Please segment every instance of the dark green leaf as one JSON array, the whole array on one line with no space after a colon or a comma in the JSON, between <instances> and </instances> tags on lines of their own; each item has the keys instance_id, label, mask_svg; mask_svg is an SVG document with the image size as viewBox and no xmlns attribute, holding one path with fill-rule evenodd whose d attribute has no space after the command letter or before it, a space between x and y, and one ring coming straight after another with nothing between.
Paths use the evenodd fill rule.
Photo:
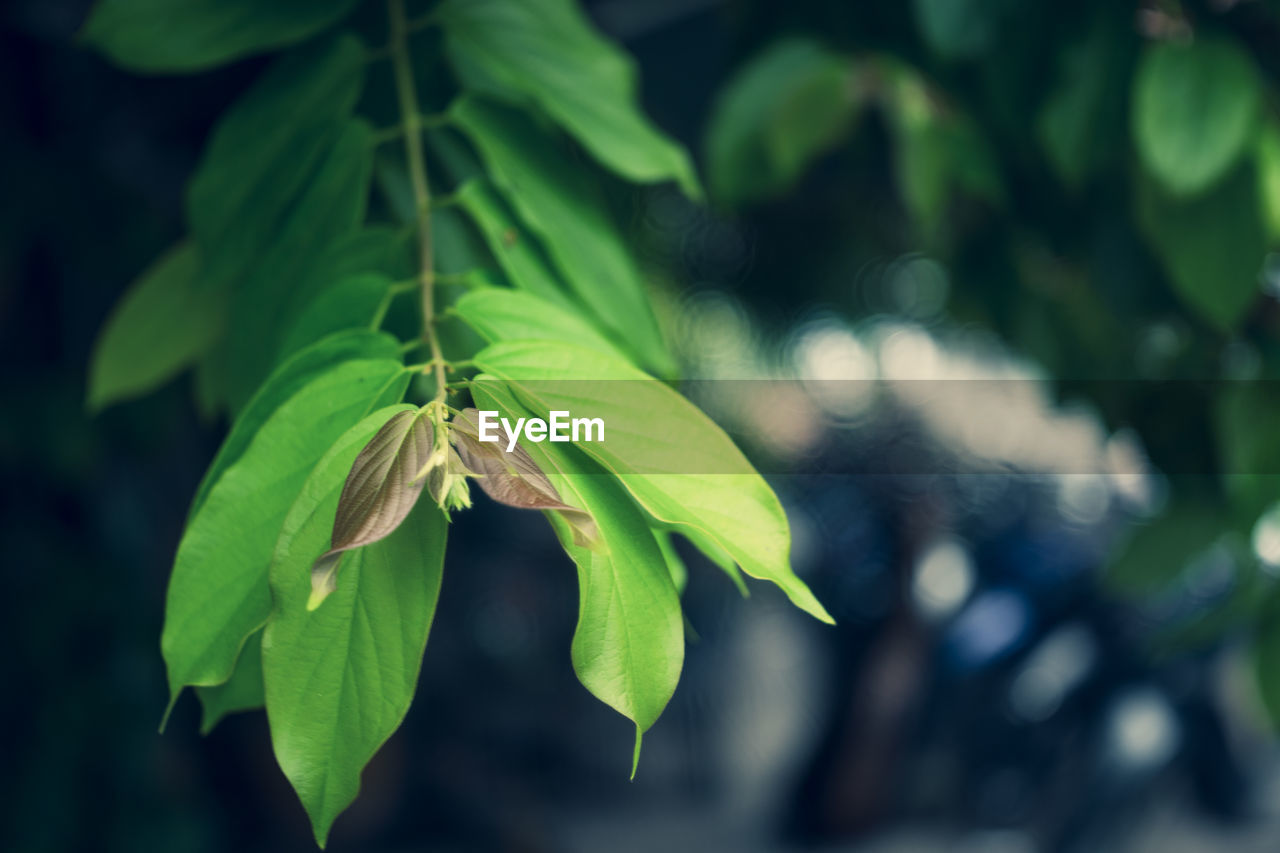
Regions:
<instances>
[{"instance_id":1,"label":"dark green leaf","mask_svg":"<svg viewBox=\"0 0 1280 853\"><path fill-rule=\"evenodd\" d=\"M280 346L280 357L286 357L333 333L355 327L368 327L391 290L392 280L379 273L360 273L341 279L317 294L303 307L298 317L294 319Z\"/></svg>"},{"instance_id":2,"label":"dark green leaf","mask_svg":"<svg viewBox=\"0 0 1280 853\"><path fill-rule=\"evenodd\" d=\"M1244 164L1208 193L1187 200L1167 196L1150 179L1138 182L1137 219L1182 300L1220 330L1232 330L1259 294L1258 276L1267 247L1257 183L1252 164Z\"/></svg>"},{"instance_id":3,"label":"dark green leaf","mask_svg":"<svg viewBox=\"0 0 1280 853\"><path fill-rule=\"evenodd\" d=\"M1259 178L1259 192L1261 193L1269 237L1273 246L1280 245L1280 123L1273 121L1267 124L1259 136L1257 158Z\"/></svg>"},{"instance_id":4,"label":"dark green leaf","mask_svg":"<svg viewBox=\"0 0 1280 853\"><path fill-rule=\"evenodd\" d=\"M506 204L491 187L481 181L470 181L458 190L456 197L460 206L469 216L480 231L491 253L514 285L545 300L562 306L571 304L565 288L542 247L516 219Z\"/></svg>"},{"instance_id":5,"label":"dark green leaf","mask_svg":"<svg viewBox=\"0 0 1280 853\"><path fill-rule=\"evenodd\" d=\"M364 217L368 195L372 151L369 126L359 120L345 123L317 170L299 196L295 205L279 223L270 245L256 261L242 285L232 295L225 352L227 360L227 396L234 412L250 397L274 365L284 325L308 302L301 286L318 274L317 265L325 247L355 233Z\"/></svg>"},{"instance_id":6,"label":"dark green leaf","mask_svg":"<svg viewBox=\"0 0 1280 853\"><path fill-rule=\"evenodd\" d=\"M438 595L445 547L446 524L439 507L421 500L405 522L388 538L344 556L343 582L320 610L308 611L311 565L328 548L341 489L357 454L389 416L385 410L369 417L345 434L317 466L288 513L271 567L271 586L278 608L264 635L263 650L267 708L276 758L310 815L316 839L323 846L335 817L358 795L361 769L402 722L412 698Z\"/></svg>"},{"instance_id":7,"label":"dark green leaf","mask_svg":"<svg viewBox=\"0 0 1280 853\"><path fill-rule=\"evenodd\" d=\"M406 518L417 502L425 483L422 470L432 456L434 445L434 432L430 421L423 410L408 410L395 413L364 446L354 461L344 483L335 514L329 550L320 556L312 568L312 594L306 607L312 611L337 588L337 570L342 553L383 540L394 532Z\"/></svg>"},{"instance_id":8,"label":"dark green leaf","mask_svg":"<svg viewBox=\"0 0 1280 853\"><path fill-rule=\"evenodd\" d=\"M581 448L617 477L634 499L657 521L678 530L688 528L711 539L752 576L777 583L795 605L825 622L832 619L790 567L790 535L787 519L776 496L724 432L703 413L676 392L625 363L583 347L545 341L518 341L493 344L475 356L475 363L486 372L508 381L522 402L545 418L547 411L564 410L579 416L602 418L608 431L604 441L580 443Z\"/></svg>"},{"instance_id":9,"label":"dark green leaf","mask_svg":"<svg viewBox=\"0 0 1280 853\"><path fill-rule=\"evenodd\" d=\"M1231 41L1210 39L1187 44L1167 42L1149 47L1140 64L1134 83L1133 130L1139 153L1147 169L1174 195L1190 195L1200 193L1223 178L1246 150L1257 127L1261 90L1258 74L1249 56Z\"/></svg>"},{"instance_id":10,"label":"dark green leaf","mask_svg":"<svg viewBox=\"0 0 1280 853\"><path fill-rule=\"evenodd\" d=\"M384 360L345 361L311 380L274 411L261 427L241 456L220 476L188 526L181 541L169 585L162 648L167 663L172 700L188 685L212 686L228 680L245 640L265 623L272 607L266 576L281 524L313 467L335 440L369 411L399 400L410 376L399 362Z\"/></svg>"},{"instance_id":11,"label":"dark green leaf","mask_svg":"<svg viewBox=\"0 0 1280 853\"><path fill-rule=\"evenodd\" d=\"M860 99L852 61L808 39L789 38L776 41L737 72L721 93L707 133L707 158L711 188L716 196L729 202L751 200L787 190L816 157L832 147L848 132L857 113Z\"/></svg>"},{"instance_id":12,"label":"dark green leaf","mask_svg":"<svg viewBox=\"0 0 1280 853\"><path fill-rule=\"evenodd\" d=\"M258 630L247 640L235 665L234 672L229 680L217 686L195 688L203 709L201 733L208 734L223 717L230 714L264 707L265 701L264 695L261 642L262 632Z\"/></svg>"},{"instance_id":13,"label":"dark green leaf","mask_svg":"<svg viewBox=\"0 0 1280 853\"><path fill-rule=\"evenodd\" d=\"M1122 40L1116 37L1114 27L1098 25L1084 39L1068 46L1061 53L1057 78L1053 89L1038 116L1036 135L1050 162L1064 183L1071 187L1078 187L1127 142L1123 134L1126 103L1124 90L1113 83L1125 70L1126 51Z\"/></svg>"},{"instance_id":14,"label":"dark green leaf","mask_svg":"<svg viewBox=\"0 0 1280 853\"><path fill-rule=\"evenodd\" d=\"M1112 589L1127 596L1139 597L1159 591L1180 576L1188 563L1220 537L1227 526L1228 519L1220 507L1211 502L1183 499L1170 506L1159 516L1137 526L1127 541L1121 543L1110 558L1106 579Z\"/></svg>"},{"instance_id":15,"label":"dark green leaf","mask_svg":"<svg viewBox=\"0 0 1280 853\"><path fill-rule=\"evenodd\" d=\"M917 26L929 47L942 58L955 60L973 58L986 52L995 42L1012 0L914 0L913 5Z\"/></svg>"},{"instance_id":16,"label":"dark green leaf","mask_svg":"<svg viewBox=\"0 0 1280 853\"><path fill-rule=\"evenodd\" d=\"M1224 382L1214 413L1217 447L1221 462L1227 492L1243 517L1251 522L1273 503L1280 500L1280 442L1276 441L1275 424L1280 423L1280 400L1276 397L1274 382Z\"/></svg>"},{"instance_id":17,"label":"dark green leaf","mask_svg":"<svg viewBox=\"0 0 1280 853\"><path fill-rule=\"evenodd\" d=\"M653 126L637 108L635 65L621 50L605 41L587 22L575 0L448 0L439 8L449 57L469 85L518 101L528 99L577 138L600 162L631 180L646 182L675 179L691 198L701 194L688 154Z\"/></svg>"},{"instance_id":18,"label":"dark green leaf","mask_svg":"<svg viewBox=\"0 0 1280 853\"><path fill-rule=\"evenodd\" d=\"M577 296L606 330L607 334L660 375L671 375L675 365L660 335L643 280L599 192L582 169L576 167L542 130L517 112L470 97L456 104L451 111L457 122L479 148L496 181L524 222L540 237Z\"/></svg>"},{"instance_id":19,"label":"dark green leaf","mask_svg":"<svg viewBox=\"0 0 1280 853\"><path fill-rule=\"evenodd\" d=\"M275 411L305 385L335 365L345 361L378 359L395 360L399 358L399 343L390 336L362 329L338 333L300 351L277 368L240 413L197 489L189 517L194 517L222 473L241 456L261 427Z\"/></svg>"},{"instance_id":20,"label":"dark green leaf","mask_svg":"<svg viewBox=\"0 0 1280 853\"><path fill-rule=\"evenodd\" d=\"M1280 616L1273 602L1269 613L1262 622L1253 642L1253 665L1260 697L1264 707L1270 718L1273 727L1280 729Z\"/></svg>"},{"instance_id":21,"label":"dark green leaf","mask_svg":"<svg viewBox=\"0 0 1280 853\"><path fill-rule=\"evenodd\" d=\"M207 286L237 284L275 240L281 222L290 216L296 201L332 145L338 123L351 114L363 82L363 51L354 38L346 37L303 47L276 61L220 119L187 191L187 214L194 238L207 259L204 277Z\"/></svg>"},{"instance_id":22,"label":"dark green leaf","mask_svg":"<svg viewBox=\"0 0 1280 853\"><path fill-rule=\"evenodd\" d=\"M121 66L138 72L187 72L198 71L306 39L344 18L357 0L207 0L98 0L82 32L83 37Z\"/></svg>"},{"instance_id":23,"label":"dark green leaf","mask_svg":"<svg viewBox=\"0 0 1280 853\"><path fill-rule=\"evenodd\" d=\"M204 291L196 286L200 264L198 253L190 243L184 242L167 252L136 280L114 308L97 341L90 367L88 406L95 410L117 401L139 396L160 386L191 365L213 342L220 331L224 307L221 294Z\"/></svg>"}]
</instances>

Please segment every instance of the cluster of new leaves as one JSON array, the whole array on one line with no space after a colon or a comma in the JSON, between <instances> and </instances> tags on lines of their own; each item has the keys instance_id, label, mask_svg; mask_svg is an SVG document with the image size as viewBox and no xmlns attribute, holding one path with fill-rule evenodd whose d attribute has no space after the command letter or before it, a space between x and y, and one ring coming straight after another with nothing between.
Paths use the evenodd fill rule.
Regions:
<instances>
[{"instance_id":1,"label":"cluster of new leaves","mask_svg":"<svg viewBox=\"0 0 1280 853\"><path fill-rule=\"evenodd\" d=\"M571 661L586 689L635 722L637 737L656 720L677 685L684 649L678 565L669 537L681 533L737 580L739 571L777 583L798 606L822 620L830 618L790 568L788 523L775 496L723 432L663 381L675 372L637 266L589 168L574 151L631 182L675 181L692 198L701 193L688 156L637 111L635 71L626 57L594 31L572 0L446 0L407 13L401 1L363 6L352 0L264 3L251 0L101 0L84 29L85 38L114 61L138 72L193 72L263 52L281 52L218 121L186 193L187 236L138 278L107 323L92 361L89 401L96 408L146 392L190 369L204 409L229 414L233 426L195 495L170 582L162 644L173 701L193 686L203 705L206 731L228 712L265 706L277 759L310 814L318 842L358 792L361 769L399 725L412 698L440 587L449 513L470 506L469 482L500 503L544 512L578 571L581 593ZM587 413L608 423L609 440L595 443L483 443L471 404L514 420L561 409ZM365 116L385 101L398 104L398 121L378 132ZM446 93L443 108L429 114L419 89ZM419 350L430 360L407 366L405 356Z\"/></svg>"}]
</instances>

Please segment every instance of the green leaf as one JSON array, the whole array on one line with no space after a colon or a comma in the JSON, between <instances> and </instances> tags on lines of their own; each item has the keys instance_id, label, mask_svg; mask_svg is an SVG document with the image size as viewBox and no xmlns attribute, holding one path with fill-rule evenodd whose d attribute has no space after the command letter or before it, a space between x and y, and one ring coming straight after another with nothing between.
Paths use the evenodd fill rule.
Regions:
<instances>
[{"instance_id":1,"label":"green leaf","mask_svg":"<svg viewBox=\"0 0 1280 853\"><path fill-rule=\"evenodd\" d=\"M637 756L640 734L654 723L673 694L682 668L684 651L682 614L679 598L662 553L646 521L627 494L602 468L569 444L521 444L567 502L582 509L597 521L601 545L590 549L577 545L570 525L557 513L547 513L564 547L577 566L579 578L579 616L572 644L572 658L577 677L592 694L637 724ZM508 417L524 416L529 413L499 382L480 382L472 389L479 407L498 410Z\"/></svg>"},{"instance_id":2,"label":"green leaf","mask_svg":"<svg viewBox=\"0 0 1280 853\"><path fill-rule=\"evenodd\" d=\"M333 144L336 125L351 114L363 83L363 50L355 38L345 37L305 46L277 60L220 119L187 190L187 215L194 237L207 259L204 277L207 287L236 283L255 266L267 248L273 246L284 221L294 213L299 194L315 179L315 172Z\"/></svg>"},{"instance_id":3,"label":"green leaf","mask_svg":"<svg viewBox=\"0 0 1280 853\"><path fill-rule=\"evenodd\" d=\"M264 634L263 653L268 718L276 757L309 814L317 842L323 847L334 819L358 795L362 767L400 725L412 699L440 585L446 533L445 519L437 506L422 500L404 523L387 539L345 555L342 583L320 610L308 611L311 565L327 549L342 486L357 454L389 416L386 410L373 414L342 436L312 473L291 509L282 529L271 570L271 588L278 607Z\"/></svg>"},{"instance_id":4,"label":"green leaf","mask_svg":"<svg viewBox=\"0 0 1280 853\"><path fill-rule=\"evenodd\" d=\"M1109 587L1118 593L1136 598L1160 591L1177 579L1192 559L1212 545L1229 526L1229 520L1222 508L1212 501L1182 498L1176 501L1159 516L1136 526L1127 541L1120 543L1109 559L1106 580Z\"/></svg>"},{"instance_id":5,"label":"green leaf","mask_svg":"<svg viewBox=\"0 0 1280 853\"><path fill-rule=\"evenodd\" d=\"M809 39L787 38L775 42L741 68L720 93L706 136L710 186L717 197L730 202L751 200L779 193L792 186L813 160L839 142L851 128L861 103L852 61Z\"/></svg>"},{"instance_id":6,"label":"green leaf","mask_svg":"<svg viewBox=\"0 0 1280 853\"><path fill-rule=\"evenodd\" d=\"M1280 123L1273 121L1267 124L1259 136L1257 158L1259 177L1259 188L1262 198L1268 232L1272 245L1280 244Z\"/></svg>"},{"instance_id":7,"label":"green leaf","mask_svg":"<svg viewBox=\"0 0 1280 853\"><path fill-rule=\"evenodd\" d=\"M1061 180L1070 187L1078 188L1102 166L1121 146L1118 142L1127 143L1123 135L1126 102L1124 90L1112 82L1126 74L1126 46L1108 19L1093 27L1085 38L1064 48L1061 54L1056 82L1041 110L1036 125L1036 137Z\"/></svg>"},{"instance_id":8,"label":"green leaf","mask_svg":"<svg viewBox=\"0 0 1280 853\"><path fill-rule=\"evenodd\" d=\"M280 356L288 356L333 333L355 327L368 327L392 287L392 280L379 273L360 273L341 279L317 294L302 308L298 317L294 319L280 346Z\"/></svg>"},{"instance_id":9,"label":"green leaf","mask_svg":"<svg viewBox=\"0 0 1280 853\"><path fill-rule=\"evenodd\" d=\"M749 597L749 590L733 557L709 537L697 530L686 526L680 529L679 533L698 549L701 553L724 573L734 585L743 597Z\"/></svg>"},{"instance_id":10,"label":"green leaf","mask_svg":"<svg viewBox=\"0 0 1280 853\"><path fill-rule=\"evenodd\" d=\"M1137 220L1182 300L1222 332L1232 330L1259 294L1258 276L1267 247L1256 178L1251 164L1244 164L1210 192L1188 200L1167 196L1150 180L1138 181Z\"/></svg>"},{"instance_id":11,"label":"green leaf","mask_svg":"<svg viewBox=\"0 0 1280 853\"><path fill-rule=\"evenodd\" d=\"M900 192L908 209L927 233L936 233L942 225L952 197L960 191L997 203L1004 199L1003 183L994 159L985 141L967 117L951 108L940 106L938 94L912 68L886 61L879 68L885 79L883 96L895 147L894 165Z\"/></svg>"},{"instance_id":12,"label":"green leaf","mask_svg":"<svg viewBox=\"0 0 1280 853\"><path fill-rule=\"evenodd\" d=\"M1231 41L1210 38L1185 45L1169 42L1148 47L1134 80L1133 131L1139 153L1146 168L1174 195L1192 195L1202 192L1223 178L1246 150L1255 133L1261 98L1261 86L1257 71L1248 55Z\"/></svg>"},{"instance_id":13,"label":"green leaf","mask_svg":"<svg viewBox=\"0 0 1280 853\"><path fill-rule=\"evenodd\" d=\"M188 520L195 515L206 499L210 490L224 471L241 457L258 431L277 409L308 383L343 361L380 359L394 361L400 357L398 341L388 335L361 329L338 333L300 351L277 368L240 413L197 489Z\"/></svg>"},{"instance_id":14,"label":"green leaf","mask_svg":"<svg viewBox=\"0 0 1280 853\"><path fill-rule=\"evenodd\" d=\"M748 575L776 583L797 606L825 622L832 619L789 565L790 534L787 519L776 496L725 433L703 413L676 392L625 363L583 347L543 341L515 341L490 345L473 359L480 369L510 382L517 396L542 417L552 410L570 411L576 417L602 417L606 426L605 441L580 443L581 448L617 477L635 499L654 519L677 530L690 529L707 537L730 555Z\"/></svg>"},{"instance_id":15,"label":"green leaf","mask_svg":"<svg viewBox=\"0 0 1280 853\"><path fill-rule=\"evenodd\" d=\"M91 410L99 410L111 403L142 395L160 386L191 365L213 343L221 329L223 306L220 294L203 291L196 286L200 264L198 252L188 241L169 250L135 281L113 310L98 338L90 366L88 405Z\"/></svg>"},{"instance_id":16,"label":"green leaf","mask_svg":"<svg viewBox=\"0 0 1280 853\"><path fill-rule=\"evenodd\" d=\"M329 548L312 566L312 593L307 605L307 610L313 610L337 588L337 569L343 553L381 541L391 535L404 521L417 502L425 484L423 470L432 457L435 443L433 427L423 410L408 410L394 413L361 450L354 461L344 483L335 514Z\"/></svg>"},{"instance_id":17,"label":"green leaf","mask_svg":"<svg viewBox=\"0 0 1280 853\"><path fill-rule=\"evenodd\" d=\"M938 55L949 60L970 59L985 53L995 42L1011 4L1009 0L914 0L913 9L918 29L929 47Z\"/></svg>"},{"instance_id":18,"label":"green leaf","mask_svg":"<svg viewBox=\"0 0 1280 853\"><path fill-rule=\"evenodd\" d=\"M572 304L565 291L566 286L553 268L544 250L513 215L508 206L489 185L473 179L461 187L455 195L459 204L479 229L491 253L514 285L547 301L563 306Z\"/></svg>"},{"instance_id":19,"label":"green leaf","mask_svg":"<svg viewBox=\"0 0 1280 853\"><path fill-rule=\"evenodd\" d=\"M327 245L355 233L366 212L371 165L371 130L363 121L346 121L319 167L285 218L278 225L269 248L259 257L243 283L232 295L226 342L228 400L234 412L240 408L269 373L277 359L280 337L290 317L297 315L309 300L301 287L317 273L317 263Z\"/></svg>"},{"instance_id":20,"label":"green leaf","mask_svg":"<svg viewBox=\"0 0 1280 853\"><path fill-rule=\"evenodd\" d=\"M489 343L517 339L539 339L558 340L585 346L624 360L627 356L583 319L532 294L496 288L469 291L452 306L457 315Z\"/></svg>"},{"instance_id":21,"label":"green leaf","mask_svg":"<svg viewBox=\"0 0 1280 853\"><path fill-rule=\"evenodd\" d=\"M690 198L700 197L700 188L687 152L655 128L637 107L636 72L630 57L602 38L589 24L574 0L446 0L439 9L448 56L467 84L508 99L529 100L578 139L603 165L638 183L675 179Z\"/></svg>"},{"instance_id":22,"label":"green leaf","mask_svg":"<svg viewBox=\"0 0 1280 853\"><path fill-rule=\"evenodd\" d=\"M1280 422L1280 401L1274 393L1275 385L1272 381L1252 382L1225 382L1217 400L1214 415L1215 438L1227 493L1243 518L1253 521L1274 502L1280 499L1280 445L1275 436L1275 424Z\"/></svg>"},{"instance_id":23,"label":"green leaf","mask_svg":"<svg viewBox=\"0 0 1280 853\"><path fill-rule=\"evenodd\" d=\"M208 734L224 716L234 713L261 708L265 706L261 647L262 631L257 631L245 643L230 680L216 686L195 688L203 709L201 728L202 734Z\"/></svg>"},{"instance_id":24,"label":"green leaf","mask_svg":"<svg viewBox=\"0 0 1280 853\"><path fill-rule=\"evenodd\" d=\"M165 73L198 71L303 40L338 22L351 10L357 0L273 0L265 3L258 0L97 0L81 36L121 66L137 72Z\"/></svg>"},{"instance_id":25,"label":"green leaf","mask_svg":"<svg viewBox=\"0 0 1280 853\"><path fill-rule=\"evenodd\" d=\"M622 237L612 222L604 199L582 169L575 167L544 132L518 112L468 97L450 108L455 121L478 147L498 185L527 226L539 236L573 290L610 336L654 371L665 376L674 373L675 366L659 332L642 278Z\"/></svg>"},{"instance_id":26,"label":"green leaf","mask_svg":"<svg viewBox=\"0 0 1280 853\"><path fill-rule=\"evenodd\" d=\"M271 414L239 458L217 479L187 528L180 543L168 591L162 649L167 663L172 703L185 685L212 686L229 679L246 639L266 622L272 606L266 576L280 526L313 467L334 441L369 411L400 399L410 376L399 362L384 359L345 361L308 382Z\"/></svg>"}]
</instances>

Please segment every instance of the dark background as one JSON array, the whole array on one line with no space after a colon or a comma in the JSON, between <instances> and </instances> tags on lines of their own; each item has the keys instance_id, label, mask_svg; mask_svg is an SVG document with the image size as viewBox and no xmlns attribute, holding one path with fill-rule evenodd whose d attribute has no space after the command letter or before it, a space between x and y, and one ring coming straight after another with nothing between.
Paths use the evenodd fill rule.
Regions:
<instances>
[{"instance_id":1,"label":"dark background","mask_svg":"<svg viewBox=\"0 0 1280 853\"><path fill-rule=\"evenodd\" d=\"M630 727L576 684L567 655L576 599L573 573L542 520L481 501L452 527L443 592L415 703L405 724L365 773L363 796L335 826L331 850L718 850L829 849L918 850L1280 849L1280 764L1229 618L1195 642L1153 643L1158 629L1231 597L1236 570L1208 563L1174 593L1139 603L1116 599L1099 581L1115 538L1134 511L1111 493L1102 503L1038 472L973 473L905 403L820 432L806 456L775 482L797 526L797 565L841 624L837 630L813 625L761 584L743 601L714 569L693 559L686 606L695 639L675 699L648 737L637 780L629 783ZM0 849L20 851L313 850L305 815L273 761L263 715L239 714L200 738L196 701L184 697L163 736L156 733L166 694L158 641L166 580L190 496L225 427L196 417L188 379L89 419L83 406L86 360L105 314L133 276L182 232L182 190L214 120L262 67L259 59L187 78L137 78L73 42L88 5L84 0L11 0L0 13L0 472L0 541L3 545ZM895 329L922 329L946 349L964 329L1028 350L1000 317L1009 270L1000 263L1010 221L1072 248L1100 221L1103 271L1128 281L1134 316L1156 315L1173 304L1130 226L1094 215L1125 206L1104 180L1074 201L1046 185L999 115L989 117L1016 199L999 224L966 212L945 311L885 303L882 270L921 248L894 196L883 131L873 124L780 200L738 216L692 209L663 189L623 201L641 241L687 290L679 316L715 321L732 369L785 358L826 329L885 348ZM593 3L595 19L638 56L649 112L696 152L717 89L740 60L781 31L815 32L842 48L892 49L935 71L981 110L982 72L938 66L916 38L907 4L646 2ZM1034 89L1037 45L1085 19L1084 4L1028 14L1034 25L996 51L1015 115L1019 88ZM1104 357L1066 331L1054 373L1083 373ZM698 377L722 377L726 362L700 356L710 338L689 334L678 342ZM1197 452L1203 432L1191 400L1167 446ZM851 457L885 473L852 477L821 474ZM1266 47L1246 11L1226 21ZM862 336L840 324L876 316L882 323ZM919 459L953 460L923 475ZM959 577L970 586L957 598L945 582Z\"/></svg>"}]
</instances>

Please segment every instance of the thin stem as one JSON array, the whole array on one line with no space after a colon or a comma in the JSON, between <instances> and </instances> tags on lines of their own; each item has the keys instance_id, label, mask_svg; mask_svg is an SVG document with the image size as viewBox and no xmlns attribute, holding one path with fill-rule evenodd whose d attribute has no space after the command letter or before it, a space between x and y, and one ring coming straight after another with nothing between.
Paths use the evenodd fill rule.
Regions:
<instances>
[{"instance_id":1,"label":"thin stem","mask_svg":"<svg viewBox=\"0 0 1280 853\"><path fill-rule=\"evenodd\" d=\"M402 123L404 144L415 204L415 217L418 237L420 260L419 280L421 284L422 300L423 332L432 357L428 364L434 366L437 386L436 399L443 400L446 395L444 361L435 327L433 247L430 220L431 199L426 174L421 138L421 119L407 42L408 29L403 0L388 0L390 27L389 47L391 51Z\"/></svg>"}]
</instances>

